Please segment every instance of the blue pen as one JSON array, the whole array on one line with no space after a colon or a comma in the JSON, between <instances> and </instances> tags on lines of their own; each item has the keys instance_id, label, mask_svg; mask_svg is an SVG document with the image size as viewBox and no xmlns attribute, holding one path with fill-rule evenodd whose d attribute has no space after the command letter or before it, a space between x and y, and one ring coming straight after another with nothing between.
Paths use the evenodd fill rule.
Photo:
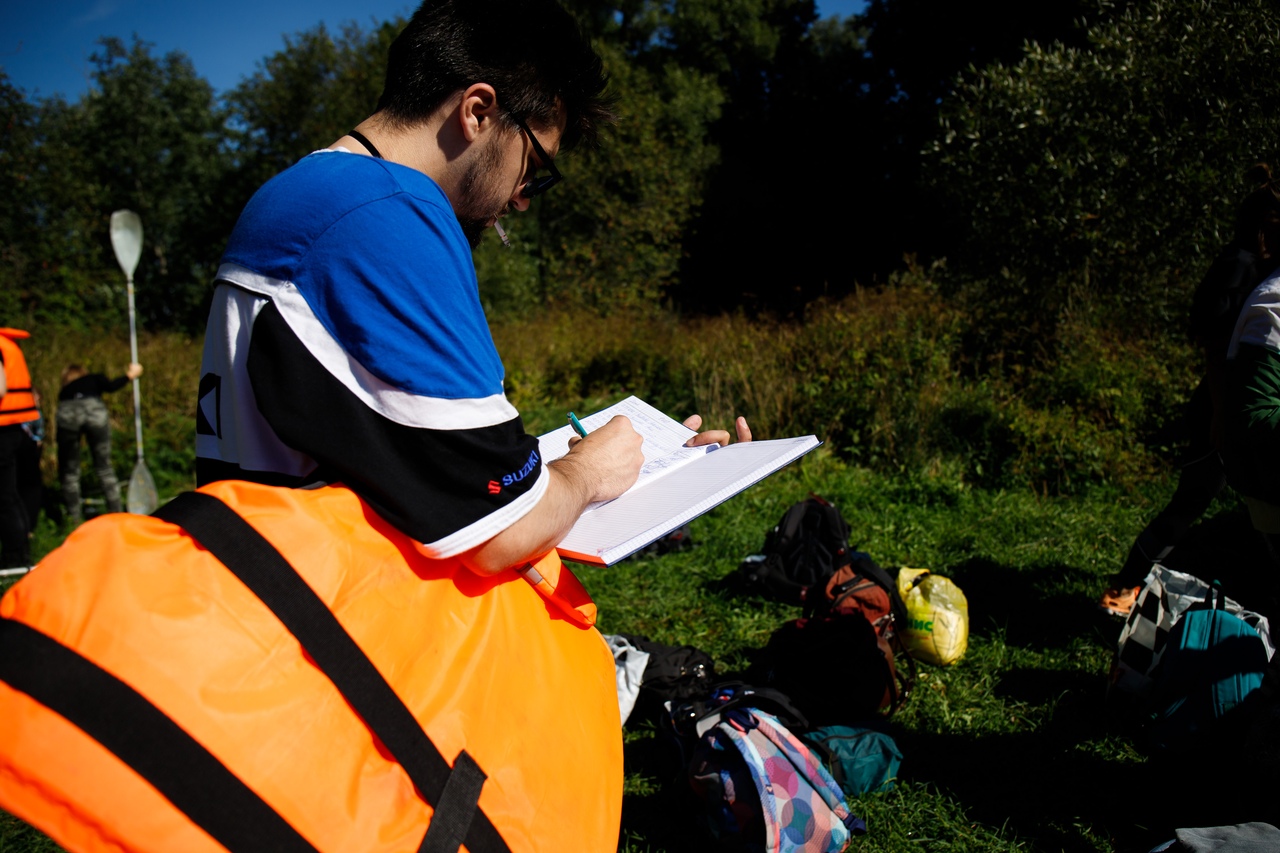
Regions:
<instances>
[{"instance_id":1,"label":"blue pen","mask_svg":"<svg viewBox=\"0 0 1280 853\"><path fill-rule=\"evenodd\" d=\"M568 415L568 419L579 436L583 438L587 437L587 432L577 417L572 411Z\"/></svg>"}]
</instances>

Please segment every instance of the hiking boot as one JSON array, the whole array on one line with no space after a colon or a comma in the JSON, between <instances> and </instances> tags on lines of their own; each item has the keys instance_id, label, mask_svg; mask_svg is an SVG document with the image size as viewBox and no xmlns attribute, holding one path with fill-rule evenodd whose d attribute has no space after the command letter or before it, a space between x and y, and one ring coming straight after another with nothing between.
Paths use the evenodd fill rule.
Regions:
<instances>
[{"instance_id":1,"label":"hiking boot","mask_svg":"<svg viewBox=\"0 0 1280 853\"><path fill-rule=\"evenodd\" d=\"M1134 606L1141 587L1136 587L1118 589L1112 588L1103 593L1098 603L1099 609L1110 615L1122 617L1128 617Z\"/></svg>"}]
</instances>

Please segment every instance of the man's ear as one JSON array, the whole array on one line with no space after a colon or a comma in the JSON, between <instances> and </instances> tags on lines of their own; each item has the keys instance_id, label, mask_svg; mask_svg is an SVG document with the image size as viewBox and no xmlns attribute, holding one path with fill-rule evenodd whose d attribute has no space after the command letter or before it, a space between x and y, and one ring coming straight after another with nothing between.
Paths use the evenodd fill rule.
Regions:
<instances>
[{"instance_id":1,"label":"man's ear","mask_svg":"<svg viewBox=\"0 0 1280 853\"><path fill-rule=\"evenodd\" d=\"M489 83L473 83L463 91L458 111L458 119L461 124L462 135L469 142L475 142L487 131L497 126L498 107L495 89Z\"/></svg>"}]
</instances>

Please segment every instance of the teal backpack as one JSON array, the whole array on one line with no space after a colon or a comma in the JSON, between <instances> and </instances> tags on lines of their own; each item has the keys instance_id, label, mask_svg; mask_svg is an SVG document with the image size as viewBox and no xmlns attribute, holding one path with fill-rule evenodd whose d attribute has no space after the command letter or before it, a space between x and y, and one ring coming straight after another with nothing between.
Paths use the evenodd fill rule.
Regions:
<instances>
[{"instance_id":1,"label":"teal backpack","mask_svg":"<svg viewBox=\"0 0 1280 853\"><path fill-rule=\"evenodd\" d=\"M819 756L840 788L849 796L857 796L866 793L891 790L903 756L892 736L875 728L833 725L818 728L801 735L802 740Z\"/></svg>"},{"instance_id":2,"label":"teal backpack","mask_svg":"<svg viewBox=\"0 0 1280 853\"><path fill-rule=\"evenodd\" d=\"M1268 662L1267 650L1257 630L1242 619L1222 609L1223 594L1216 586L1209 591L1205 604L1187 610L1171 629L1158 669L1154 672L1153 711L1145 733L1148 744L1157 749L1178 748L1195 735L1217 730L1219 722L1242 706L1250 695L1260 687Z\"/></svg>"}]
</instances>

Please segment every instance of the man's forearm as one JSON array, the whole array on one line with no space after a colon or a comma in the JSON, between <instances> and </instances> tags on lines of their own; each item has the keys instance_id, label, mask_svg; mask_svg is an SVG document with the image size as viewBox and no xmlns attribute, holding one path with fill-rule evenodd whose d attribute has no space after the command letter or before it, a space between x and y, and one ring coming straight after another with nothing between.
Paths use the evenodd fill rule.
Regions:
<instances>
[{"instance_id":1,"label":"man's forearm","mask_svg":"<svg viewBox=\"0 0 1280 853\"><path fill-rule=\"evenodd\" d=\"M626 416L616 416L589 436L572 442L568 453L548 465L549 485L541 500L529 513L490 540L464 555L463 559L472 570L481 574L492 574L544 555L563 539L586 507L591 501L612 499L622 494L636 482L643 460L642 448L643 438L633 429Z\"/></svg>"},{"instance_id":2,"label":"man's forearm","mask_svg":"<svg viewBox=\"0 0 1280 853\"><path fill-rule=\"evenodd\" d=\"M467 565L478 574L493 574L546 554L567 534L590 501L593 494L589 474L576 459L566 457L548 464L549 483L546 493L530 512L506 529L475 549L461 556Z\"/></svg>"}]
</instances>

